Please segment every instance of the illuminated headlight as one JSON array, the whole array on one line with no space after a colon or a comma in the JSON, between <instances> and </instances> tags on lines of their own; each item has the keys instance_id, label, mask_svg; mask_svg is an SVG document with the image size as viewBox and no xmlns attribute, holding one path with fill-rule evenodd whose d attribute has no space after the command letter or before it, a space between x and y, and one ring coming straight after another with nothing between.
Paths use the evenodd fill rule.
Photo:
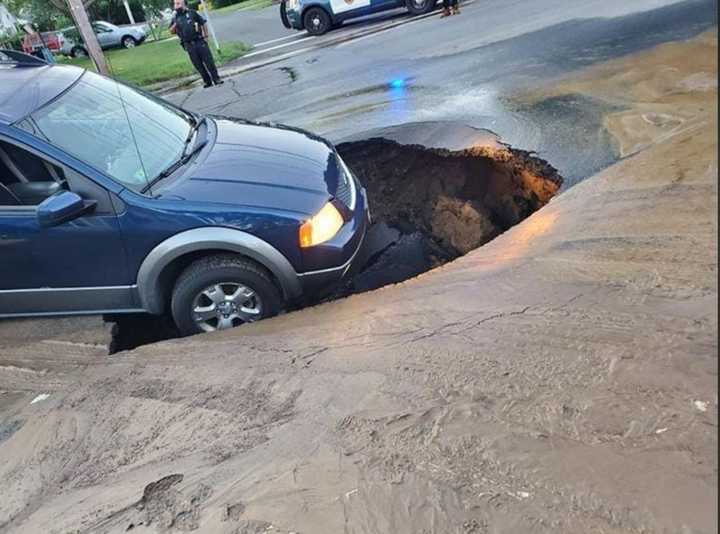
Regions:
<instances>
[{"instance_id":1,"label":"illuminated headlight","mask_svg":"<svg viewBox=\"0 0 720 534\"><path fill-rule=\"evenodd\" d=\"M300 226L299 235L300 246L304 248L311 247L327 241L333 238L344 224L343 217L331 202L328 202L315 216Z\"/></svg>"}]
</instances>

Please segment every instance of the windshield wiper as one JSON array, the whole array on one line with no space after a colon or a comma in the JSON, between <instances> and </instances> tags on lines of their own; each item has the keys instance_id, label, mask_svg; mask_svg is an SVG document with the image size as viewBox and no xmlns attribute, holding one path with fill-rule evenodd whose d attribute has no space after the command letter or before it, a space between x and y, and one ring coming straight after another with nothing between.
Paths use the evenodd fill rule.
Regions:
<instances>
[{"instance_id":1,"label":"windshield wiper","mask_svg":"<svg viewBox=\"0 0 720 534\"><path fill-rule=\"evenodd\" d=\"M185 141L185 146L183 150L183 158L187 158L197 151L197 146L194 146L188 153L188 148L193 138L198 131L201 125L206 124L206 118L202 117L200 120L196 120L188 134L188 135ZM201 144L204 146L204 143Z\"/></svg>"},{"instance_id":2,"label":"windshield wiper","mask_svg":"<svg viewBox=\"0 0 720 534\"><path fill-rule=\"evenodd\" d=\"M148 191L151 187L172 174L189 161L192 156L207 144L207 139L195 144L189 152L188 147L194 137L200 126L206 122L206 118L203 117L199 120L195 120L184 142L184 147L181 156L162 171L145 186L141 192L144 193Z\"/></svg>"}]
</instances>

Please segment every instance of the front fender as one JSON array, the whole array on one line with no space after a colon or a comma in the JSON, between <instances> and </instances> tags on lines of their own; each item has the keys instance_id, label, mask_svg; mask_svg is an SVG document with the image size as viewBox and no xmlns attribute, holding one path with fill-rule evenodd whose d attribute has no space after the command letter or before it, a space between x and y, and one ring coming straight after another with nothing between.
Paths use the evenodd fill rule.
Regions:
<instances>
[{"instance_id":1,"label":"front fender","mask_svg":"<svg viewBox=\"0 0 720 534\"><path fill-rule=\"evenodd\" d=\"M256 261L268 269L277 279L286 298L293 299L301 296L302 288L297 274L285 256L267 242L251 234L235 229L220 227L205 227L185 231L168 238L153 248L143 261L139 269L137 279L137 290L141 305L148 313L159 314L165 310L165 304L158 282L164 269L176 259L186 254L206 250L220 250L238 253Z\"/></svg>"}]
</instances>

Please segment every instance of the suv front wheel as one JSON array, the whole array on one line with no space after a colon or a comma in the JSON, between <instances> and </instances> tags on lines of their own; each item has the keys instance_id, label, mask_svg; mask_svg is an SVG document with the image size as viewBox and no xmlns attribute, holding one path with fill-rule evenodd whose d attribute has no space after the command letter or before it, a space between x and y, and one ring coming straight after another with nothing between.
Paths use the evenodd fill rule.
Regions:
<instances>
[{"instance_id":1,"label":"suv front wheel","mask_svg":"<svg viewBox=\"0 0 720 534\"><path fill-rule=\"evenodd\" d=\"M74 46L71 51L71 55L73 58L84 57L88 56L88 54L84 47L78 46Z\"/></svg>"},{"instance_id":2,"label":"suv front wheel","mask_svg":"<svg viewBox=\"0 0 720 534\"><path fill-rule=\"evenodd\" d=\"M171 304L172 316L182 336L227 329L275 315L280 312L283 306L283 300L280 292L265 270L250 260L235 255L215 255L195 261L178 278L173 291Z\"/></svg>"},{"instance_id":3,"label":"suv front wheel","mask_svg":"<svg viewBox=\"0 0 720 534\"><path fill-rule=\"evenodd\" d=\"M330 30L332 26L332 22L328 13L322 7L311 7L304 13L303 18L304 27L309 34L313 36L318 36L323 34Z\"/></svg>"},{"instance_id":4,"label":"suv front wheel","mask_svg":"<svg viewBox=\"0 0 720 534\"><path fill-rule=\"evenodd\" d=\"M132 48L134 48L137 44L137 40L131 36L126 36L122 38L121 43L123 47L127 49Z\"/></svg>"}]
</instances>

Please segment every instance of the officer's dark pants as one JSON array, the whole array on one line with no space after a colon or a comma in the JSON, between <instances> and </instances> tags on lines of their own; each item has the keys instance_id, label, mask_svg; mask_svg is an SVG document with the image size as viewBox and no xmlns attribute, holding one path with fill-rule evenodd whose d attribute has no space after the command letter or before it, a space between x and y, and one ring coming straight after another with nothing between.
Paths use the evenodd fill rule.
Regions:
<instances>
[{"instance_id":1,"label":"officer's dark pants","mask_svg":"<svg viewBox=\"0 0 720 534\"><path fill-rule=\"evenodd\" d=\"M456 7L458 4L458 0L443 0L443 6L445 9L449 9L452 7Z\"/></svg>"},{"instance_id":2,"label":"officer's dark pants","mask_svg":"<svg viewBox=\"0 0 720 534\"><path fill-rule=\"evenodd\" d=\"M185 48L188 53L192 63L196 69L201 75L204 81L205 85L209 85L220 80L214 61L213 57L206 41L202 40L198 40L192 42L186 43Z\"/></svg>"}]
</instances>

